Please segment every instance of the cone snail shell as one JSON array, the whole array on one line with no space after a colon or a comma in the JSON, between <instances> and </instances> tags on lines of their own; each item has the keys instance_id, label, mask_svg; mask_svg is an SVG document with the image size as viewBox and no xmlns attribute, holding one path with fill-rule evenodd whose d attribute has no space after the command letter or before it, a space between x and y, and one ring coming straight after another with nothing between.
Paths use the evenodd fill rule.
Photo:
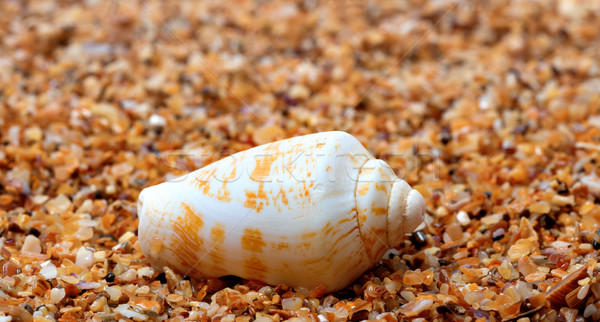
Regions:
<instances>
[{"instance_id":1,"label":"cone snail shell","mask_svg":"<svg viewBox=\"0 0 600 322\"><path fill-rule=\"evenodd\" d=\"M422 221L425 205L423 197L397 176L384 161L373 158L357 139L347 133L336 131L307 135L262 145L230 156L177 179L144 189L140 194L138 204L139 227L138 232L143 252L152 264L159 268L168 266L192 277L214 277L233 275L272 284L284 283L290 286L324 287L326 291L334 291L345 287L380 260L385 251L400 244L404 234L412 232Z\"/></svg>"}]
</instances>

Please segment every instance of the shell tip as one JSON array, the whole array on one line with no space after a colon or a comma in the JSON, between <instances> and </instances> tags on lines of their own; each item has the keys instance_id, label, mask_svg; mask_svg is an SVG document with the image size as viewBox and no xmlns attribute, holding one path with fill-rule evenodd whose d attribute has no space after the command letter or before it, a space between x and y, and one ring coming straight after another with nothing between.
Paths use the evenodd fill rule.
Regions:
<instances>
[{"instance_id":1,"label":"shell tip","mask_svg":"<svg viewBox=\"0 0 600 322\"><path fill-rule=\"evenodd\" d=\"M417 190L411 189L409 185L403 180L399 179L393 184L390 196L388 208L388 242L391 247L395 247L400 244L405 234L413 232L423 221L426 205L424 198Z\"/></svg>"}]
</instances>

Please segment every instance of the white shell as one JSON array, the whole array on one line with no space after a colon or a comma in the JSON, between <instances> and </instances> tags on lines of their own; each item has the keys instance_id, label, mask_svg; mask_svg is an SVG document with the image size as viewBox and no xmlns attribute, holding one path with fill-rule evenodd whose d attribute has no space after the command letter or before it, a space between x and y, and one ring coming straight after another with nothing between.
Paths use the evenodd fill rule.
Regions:
<instances>
[{"instance_id":1,"label":"white shell","mask_svg":"<svg viewBox=\"0 0 600 322\"><path fill-rule=\"evenodd\" d=\"M195 277L213 277L233 275L274 284L282 283L310 288L320 286L329 292L345 287L378 261L386 250L399 244L404 234L412 232L422 221L426 204L421 195L404 181L399 179L385 162L373 158L357 139L345 132L323 132L262 145L233 155L177 179L144 189L140 195L138 205L139 237L144 255L157 267L169 266L184 274Z\"/></svg>"}]
</instances>

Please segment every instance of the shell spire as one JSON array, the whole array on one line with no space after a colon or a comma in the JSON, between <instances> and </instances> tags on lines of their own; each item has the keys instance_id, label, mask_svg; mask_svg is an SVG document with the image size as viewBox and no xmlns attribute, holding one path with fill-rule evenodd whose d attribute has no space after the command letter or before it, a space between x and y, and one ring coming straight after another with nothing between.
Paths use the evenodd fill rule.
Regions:
<instances>
[{"instance_id":1,"label":"shell spire","mask_svg":"<svg viewBox=\"0 0 600 322\"><path fill-rule=\"evenodd\" d=\"M403 179L398 179L394 172L384 161L377 159L370 159L361 167L356 187L356 197L359 225L367 251L374 260L379 260L385 251L398 246L405 234L410 233L422 223L425 210L425 201L418 191L414 190Z\"/></svg>"},{"instance_id":2,"label":"shell spire","mask_svg":"<svg viewBox=\"0 0 600 322\"><path fill-rule=\"evenodd\" d=\"M391 246L395 247L399 245L402 238L405 234L413 232L423 221L423 217L425 212L425 200L419 192L411 188L404 180L399 179L393 183L389 201L388 214L388 241Z\"/></svg>"}]
</instances>

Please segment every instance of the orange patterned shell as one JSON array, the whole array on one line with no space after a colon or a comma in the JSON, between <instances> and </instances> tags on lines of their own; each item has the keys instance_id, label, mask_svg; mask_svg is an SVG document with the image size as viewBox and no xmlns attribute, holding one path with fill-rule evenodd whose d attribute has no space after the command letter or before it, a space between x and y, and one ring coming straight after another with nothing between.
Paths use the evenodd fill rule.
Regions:
<instances>
[{"instance_id":1,"label":"orange patterned shell","mask_svg":"<svg viewBox=\"0 0 600 322\"><path fill-rule=\"evenodd\" d=\"M395 175L385 162L373 158L357 139L344 132L324 132L266 144L233 155L177 179L144 189L140 195L138 204L139 226L139 237L145 256L157 267L169 266L184 274L196 277L235 275L272 284L284 283L291 286L322 287L329 291L337 290L346 286L380 259L386 250L396 245L389 242L411 231L421 222L424 210L424 202L421 196ZM388 209L390 204L397 204L403 209ZM401 222L400 228L389 220ZM400 203L389 200L404 199ZM397 214L392 219L387 213ZM392 226L396 227L395 231L388 230Z\"/></svg>"}]
</instances>

